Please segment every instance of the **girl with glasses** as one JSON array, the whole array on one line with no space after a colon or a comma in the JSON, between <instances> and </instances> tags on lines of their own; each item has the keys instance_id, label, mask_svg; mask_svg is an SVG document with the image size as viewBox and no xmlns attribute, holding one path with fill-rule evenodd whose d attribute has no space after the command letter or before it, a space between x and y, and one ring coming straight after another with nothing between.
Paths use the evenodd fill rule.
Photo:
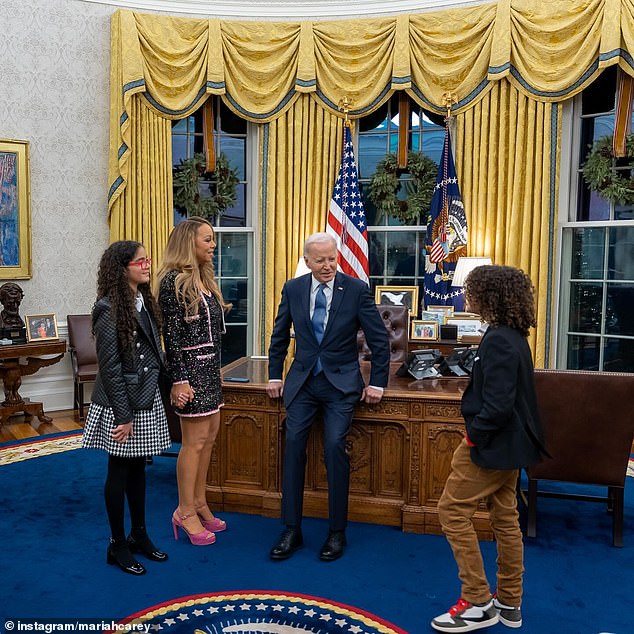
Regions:
<instances>
[{"instance_id":1,"label":"girl with glasses","mask_svg":"<svg viewBox=\"0 0 634 634\"><path fill-rule=\"evenodd\" d=\"M99 368L86 421L83 442L84 447L105 450L109 455L107 476L104 490L106 507L112 536L107 551L107 563L118 565L124 572L135 575L144 575L145 569L132 554L139 551L152 561L165 561L168 556L154 545L147 533L145 519L145 466L147 457L161 453L170 446L168 426L159 390L159 376L164 366L160 337L160 312L150 290L150 262L142 245L133 241L120 241L112 244L104 253L99 264L96 301L92 313L93 331L95 335ZM132 529L127 539L124 526L124 504L127 497Z\"/></svg>"}]
</instances>

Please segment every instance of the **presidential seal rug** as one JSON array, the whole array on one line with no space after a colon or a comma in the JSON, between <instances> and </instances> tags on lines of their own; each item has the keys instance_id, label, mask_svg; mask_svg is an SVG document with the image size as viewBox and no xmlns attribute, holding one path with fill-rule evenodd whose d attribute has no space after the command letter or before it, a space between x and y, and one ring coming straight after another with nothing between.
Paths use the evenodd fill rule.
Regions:
<instances>
[{"instance_id":1,"label":"presidential seal rug","mask_svg":"<svg viewBox=\"0 0 634 634\"><path fill-rule=\"evenodd\" d=\"M245 591L234 593L217 593L185 597L149 608L123 620L121 624L136 624L134 631L139 631L142 625L145 632L160 632L166 634L219 634L223 633L294 634L305 633L333 634L337 633L366 634L408 634L403 630L376 616L353 607L323 599L304 595Z\"/></svg>"}]
</instances>

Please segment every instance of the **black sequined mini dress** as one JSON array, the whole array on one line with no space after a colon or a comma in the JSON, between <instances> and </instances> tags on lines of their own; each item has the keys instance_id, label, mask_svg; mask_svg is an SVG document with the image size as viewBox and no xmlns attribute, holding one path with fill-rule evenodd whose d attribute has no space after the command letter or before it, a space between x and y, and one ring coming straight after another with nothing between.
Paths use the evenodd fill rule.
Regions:
<instances>
[{"instance_id":1,"label":"black sequined mini dress","mask_svg":"<svg viewBox=\"0 0 634 634\"><path fill-rule=\"evenodd\" d=\"M163 334L169 373L173 384L188 382L194 392L194 399L182 408L174 408L179 416L193 419L216 413L224 405L220 377L220 366L221 338L224 331L224 316L221 306L214 295L202 293L198 315L186 316L184 307L177 299L175 287L176 271L172 271L162 280L159 293L159 302L163 315Z\"/></svg>"}]
</instances>

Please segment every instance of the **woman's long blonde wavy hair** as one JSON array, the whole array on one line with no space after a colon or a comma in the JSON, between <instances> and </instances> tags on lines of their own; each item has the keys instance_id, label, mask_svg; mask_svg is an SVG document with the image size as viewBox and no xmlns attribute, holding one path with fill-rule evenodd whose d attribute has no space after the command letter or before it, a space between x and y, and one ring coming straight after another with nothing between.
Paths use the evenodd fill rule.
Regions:
<instances>
[{"instance_id":1,"label":"woman's long blonde wavy hair","mask_svg":"<svg viewBox=\"0 0 634 634\"><path fill-rule=\"evenodd\" d=\"M222 293L216 280L212 261L199 266L196 254L195 242L198 231L202 225L207 225L211 228L215 240L215 233L211 224L205 218L192 216L175 226L170 235L155 282L155 292L157 296L163 279L170 271L177 270L177 274L175 282L177 299L184 305L187 317L198 314L200 301L200 289L206 288L215 296L224 311L228 311L232 305L225 303Z\"/></svg>"}]
</instances>

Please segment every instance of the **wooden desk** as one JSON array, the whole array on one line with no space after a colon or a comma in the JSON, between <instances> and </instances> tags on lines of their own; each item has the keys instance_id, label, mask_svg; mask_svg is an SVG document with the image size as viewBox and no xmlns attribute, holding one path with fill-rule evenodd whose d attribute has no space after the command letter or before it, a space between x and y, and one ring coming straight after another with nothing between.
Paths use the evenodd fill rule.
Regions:
<instances>
[{"instance_id":1,"label":"wooden desk","mask_svg":"<svg viewBox=\"0 0 634 634\"><path fill-rule=\"evenodd\" d=\"M447 478L454 449L463 438L464 426L460 411L460 400L467 381L456 377L418 381L394 376L399 363L391 367L391 379L380 404L373 406L358 404L347 443L351 464L349 520L397 526L408 532L441 534L437 514L437 503ZM223 377L248 377L249 383L222 382L226 405L221 410L221 427L209 468L207 497L214 509L261 514L276 517L280 516L284 410L281 399L270 399L265 392L268 362L264 359L240 359L224 368ZM309 439L305 490L304 515L327 518L327 483L323 455L322 433L318 422ZM491 539L492 535L486 511L484 507L475 514L475 524L480 539ZM362 369L367 379L369 363Z\"/></svg>"},{"instance_id":2,"label":"wooden desk","mask_svg":"<svg viewBox=\"0 0 634 634\"><path fill-rule=\"evenodd\" d=\"M52 365L60 361L66 350L66 342L57 340L0 346L0 376L4 385L5 400L0 404L0 422L14 414L24 412L27 422L35 414L41 422L50 422L52 419L44 414L42 402L32 402L27 398L22 398L19 392L23 376L35 374L40 368ZM35 357L56 354L59 356L44 359ZM19 363L21 357L26 357L26 363Z\"/></svg>"},{"instance_id":3,"label":"wooden desk","mask_svg":"<svg viewBox=\"0 0 634 634\"><path fill-rule=\"evenodd\" d=\"M453 352L455 348L477 346L479 342L477 341L469 341L465 342L457 340L442 339L440 340L418 340L408 339L408 352L410 353L414 350L425 349L429 348L434 349L439 349L441 354L445 356L449 356Z\"/></svg>"}]
</instances>

